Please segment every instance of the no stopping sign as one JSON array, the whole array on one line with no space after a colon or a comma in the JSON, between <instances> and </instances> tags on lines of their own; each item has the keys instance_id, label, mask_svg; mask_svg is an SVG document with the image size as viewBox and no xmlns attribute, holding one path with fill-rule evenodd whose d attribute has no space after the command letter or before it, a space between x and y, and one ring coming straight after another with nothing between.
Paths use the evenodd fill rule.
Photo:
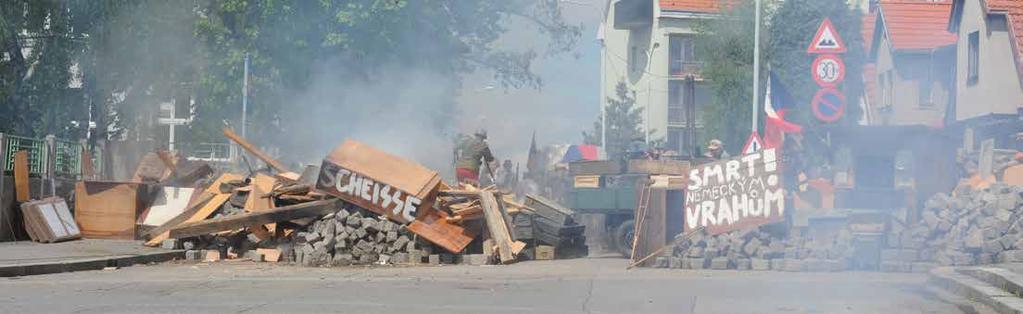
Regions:
<instances>
[{"instance_id":1,"label":"no stopping sign","mask_svg":"<svg viewBox=\"0 0 1023 314\"><path fill-rule=\"evenodd\" d=\"M846 108L846 99L844 95L836 89L832 88L822 88L817 92L813 98L811 106L816 118L824 122L834 122L838 120L844 115Z\"/></svg>"}]
</instances>

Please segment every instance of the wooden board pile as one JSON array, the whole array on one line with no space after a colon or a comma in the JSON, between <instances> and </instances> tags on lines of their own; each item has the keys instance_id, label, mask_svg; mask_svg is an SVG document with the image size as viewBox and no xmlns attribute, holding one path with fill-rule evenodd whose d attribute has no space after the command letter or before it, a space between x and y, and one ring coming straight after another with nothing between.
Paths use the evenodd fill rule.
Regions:
<instances>
[{"instance_id":1,"label":"wooden board pile","mask_svg":"<svg viewBox=\"0 0 1023 314\"><path fill-rule=\"evenodd\" d=\"M571 210L559 205L555 202L536 195L527 195L524 206L531 210L519 214L515 219L515 233L533 241L529 247L547 245L554 248L554 258L573 258L584 257L588 255L588 249L584 232L584 226L573 220L572 215L575 214Z\"/></svg>"},{"instance_id":2,"label":"wooden board pile","mask_svg":"<svg viewBox=\"0 0 1023 314\"><path fill-rule=\"evenodd\" d=\"M319 169L308 169L301 175L292 172L226 128L224 134L267 164L268 168L245 176L226 172L208 184L194 186L190 199L180 212L144 233L147 245L186 249L190 259L249 258L255 260L286 261L308 266L420 263L425 260L450 263L457 259L453 254L471 254L473 264L499 263L506 264L516 262L527 243L517 240L512 224L514 215L534 210L491 188L481 189L467 185L452 187L441 182L436 172L355 141L346 141L327 156ZM557 229L568 235L581 234L581 226L561 224Z\"/></svg>"}]
</instances>

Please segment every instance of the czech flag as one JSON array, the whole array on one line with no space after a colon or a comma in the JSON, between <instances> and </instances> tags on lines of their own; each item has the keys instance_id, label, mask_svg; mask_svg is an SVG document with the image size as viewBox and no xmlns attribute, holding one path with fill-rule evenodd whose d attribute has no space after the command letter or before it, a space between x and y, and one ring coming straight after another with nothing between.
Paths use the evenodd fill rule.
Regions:
<instances>
[{"instance_id":1,"label":"czech flag","mask_svg":"<svg viewBox=\"0 0 1023 314\"><path fill-rule=\"evenodd\" d=\"M785 115L787 111L795 107L795 101L789 92L777 77L775 73L771 72L768 78L768 86L764 110L766 114L765 128L764 133L764 146L767 148L781 148L785 133L802 133L802 127L798 125L785 120Z\"/></svg>"},{"instance_id":2,"label":"czech flag","mask_svg":"<svg viewBox=\"0 0 1023 314\"><path fill-rule=\"evenodd\" d=\"M599 147L594 145L571 145L568 149L560 162L567 163L579 161L599 160Z\"/></svg>"}]
</instances>

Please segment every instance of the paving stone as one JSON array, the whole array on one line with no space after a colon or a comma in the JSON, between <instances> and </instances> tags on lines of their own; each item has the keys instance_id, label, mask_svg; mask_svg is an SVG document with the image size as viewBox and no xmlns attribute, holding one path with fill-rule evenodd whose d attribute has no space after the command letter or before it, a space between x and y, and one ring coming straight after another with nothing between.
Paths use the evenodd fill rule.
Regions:
<instances>
[{"instance_id":1,"label":"paving stone","mask_svg":"<svg viewBox=\"0 0 1023 314\"><path fill-rule=\"evenodd\" d=\"M441 263L441 259L439 254L430 254L428 257L429 264L432 265L440 265Z\"/></svg>"},{"instance_id":2,"label":"paving stone","mask_svg":"<svg viewBox=\"0 0 1023 314\"><path fill-rule=\"evenodd\" d=\"M785 266L785 259L778 258L774 258L769 260L770 264L770 269L773 270L780 271L784 270Z\"/></svg>"},{"instance_id":3,"label":"paving stone","mask_svg":"<svg viewBox=\"0 0 1023 314\"><path fill-rule=\"evenodd\" d=\"M339 254L335 254L332 260L332 265L337 266L347 266L352 265L355 260L353 254L344 253Z\"/></svg>"},{"instance_id":4,"label":"paving stone","mask_svg":"<svg viewBox=\"0 0 1023 314\"><path fill-rule=\"evenodd\" d=\"M735 266L737 270L750 270L752 266L751 265L751 260L746 258L740 258L735 260Z\"/></svg>"},{"instance_id":5,"label":"paving stone","mask_svg":"<svg viewBox=\"0 0 1023 314\"><path fill-rule=\"evenodd\" d=\"M750 267L752 270L763 271L770 270L771 268L771 260L767 259L755 258L751 259L750 260Z\"/></svg>"},{"instance_id":6,"label":"paving stone","mask_svg":"<svg viewBox=\"0 0 1023 314\"><path fill-rule=\"evenodd\" d=\"M654 268L666 268L669 266L669 262L668 257L664 256L657 256L654 260L654 261L651 267Z\"/></svg>"},{"instance_id":7,"label":"paving stone","mask_svg":"<svg viewBox=\"0 0 1023 314\"><path fill-rule=\"evenodd\" d=\"M687 261L684 263L690 267L688 268L697 270L702 269L706 269L709 265L709 259L704 257L691 257L684 259Z\"/></svg>"},{"instance_id":8,"label":"paving stone","mask_svg":"<svg viewBox=\"0 0 1023 314\"><path fill-rule=\"evenodd\" d=\"M911 272L913 263L909 262L882 261L879 266L879 270L882 272Z\"/></svg>"},{"instance_id":9,"label":"paving stone","mask_svg":"<svg viewBox=\"0 0 1023 314\"><path fill-rule=\"evenodd\" d=\"M926 273L932 269L937 267L939 266L935 263L931 262L914 262L911 266L911 272L916 273Z\"/></svg>"},{"instance_id":10,"label":"paving stone","mask_svg":"<svg viewBox=\"0 0 1023 314\"><path fill-rule=\"evenodd\" d=\"M169 250L173 250L178 248L178 240L176 239L167 239L161 242L161 247L164 249Z\"/></svg>"},{"instance_id":11,"label":"paving stone","mask_svg":"<svg viewBox=\"0 0 1023 314\"><path fill-rule=\"evenodd\" d=\"M783 270L790 272L800 272L806 270L804 261L802 260L785 258L784 263Z\"/></svg>"},{"instance_id":12,"label":"paving stone","mask_svg":"<svg viewBox=\"0 0 1023 314\"><path fill-rule=\"evenodd\" d=\"M717 257L712 259L710 264L710 268L716 270L722 270L729 269L730 265L730 260L726 257Z\"/></svg>"},{"instance_id":13,"label":"paving stone","mask_svg":"<svg viewBox=\"0 0 1023 314\"><path fill-rule=\"evenodd\" d=\"M200 261L203 259L204 255L202 251L203 250L187 250L185 253L185 259L188 261Z\"/></svg>"},{"instance_id":14,"label":"paving stone","mask_svg":"<svg viewBox=\"0 0 1023 314\"><path fill-rule=\"evenodd\" d=\"M673 257L669 257L669 268L675 269L679 269L683 268L682 266L683 262L681 257L671 256Z\"/></svg>"},{"instance_id":15,"label":"paving stone","mask_svg":"<svg viewBox=\"0 0 1023 314\"><path fill-rule=\"evenodd\" d=\"M390 262L392 264L408 264L409 260L409 253L399 252L391 255Z\"/></svg>"}]
</instances>

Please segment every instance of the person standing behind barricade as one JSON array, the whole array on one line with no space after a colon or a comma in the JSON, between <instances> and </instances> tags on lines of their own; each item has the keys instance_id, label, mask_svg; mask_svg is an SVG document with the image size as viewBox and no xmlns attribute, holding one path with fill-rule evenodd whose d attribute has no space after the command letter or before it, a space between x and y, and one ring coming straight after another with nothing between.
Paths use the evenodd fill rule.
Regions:
<instances>
[{"instance_id":1,"label":"person standing behind barricade","mask_svg":"<svg viewBox=\"0 0 1023 314\"><path fill-rule=\"evenodd\" d=\"M485 130L480 130L475 133L473 137L466 139L461 145L459 158L456 162L456 177L459 182L479 186L479 173L483 162L489 163L495 160L487 142L487 135Z\"/></svg>"},{"instance_id":2,"label":"person standing behind barricade","mask_svg":"<svg viewBox=\"0 0 1023 314\"><path fill-rule=\"evenodd\" d=\"M717 139L713 139L708 142L706 149L706 152L704 153L704 157L716 160L728 159L730 156L725 150L721 141Z\"/></svg>"}]
</instances>

